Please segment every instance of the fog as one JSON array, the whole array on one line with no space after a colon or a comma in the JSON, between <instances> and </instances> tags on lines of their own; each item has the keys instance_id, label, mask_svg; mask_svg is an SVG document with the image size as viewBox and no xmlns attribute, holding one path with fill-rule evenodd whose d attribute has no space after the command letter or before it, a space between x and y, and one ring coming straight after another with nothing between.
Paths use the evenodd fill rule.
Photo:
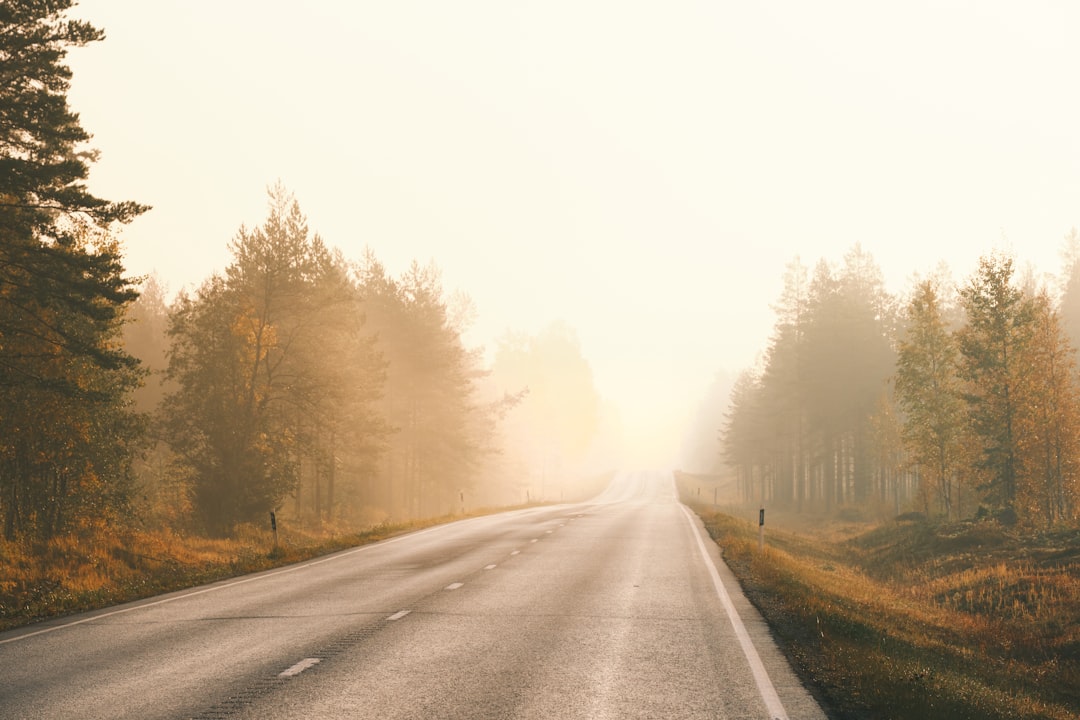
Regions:
<instances>
[{"instance_id":1,"label":"fog","mask_svg":"<svg viewBox=\"0 0 1080 720\"><path fill-rule=\"evenodd\" d=\"M907 3L883 11L858 2L744 4L581 2L337 2L84 0L74 12L106 30L107 40L72 53L71 103L101 152L90 185L102 197L135 199L155 207L122 231L131 275L158 274L173 292L196 285L228 262L227 244L241 225L256 226L264 216L267 186L279 181L296 195L316 232L352 259L370 247L395 275L416 259L439 266L445 287L471 296L477 317L466 339L493 361L498 341L509 331L536 334L557 321L574 330L603 400L619 409L627 464L674 465L716 376L749 367L767 342L786 261L837 261L857 242L879 263L892 293L904 293L914 273L928 274L942 261L962 278L994 247L1010 251L1037 274L1058 272L1062 237L1080 221L1080 148L1074 72L1080 12L1073 3Z\"/></svg>"}]
</instances>

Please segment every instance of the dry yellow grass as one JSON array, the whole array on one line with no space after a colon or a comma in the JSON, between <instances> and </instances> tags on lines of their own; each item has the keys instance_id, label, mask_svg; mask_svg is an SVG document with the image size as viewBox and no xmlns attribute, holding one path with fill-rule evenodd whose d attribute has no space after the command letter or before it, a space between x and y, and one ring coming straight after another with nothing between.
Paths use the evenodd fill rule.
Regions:
<instances>
[{"instance_id":1,"label":"dry yellow grass","mask_svg":"<svg viewBox=\"0 0 1080 720\"><path fill-rule=\"evenodd\" d=\"M840 718L1076 718L1080 713L1080 578L1077 571L1080 537L1076 532L1033 538L1015 537L992 525L913 526L893 523L852 532L852 527L779 532L774 521L765 553L757 552L756 527L749 522L699 509L730 565L796 661Z\"/></svg>"},{"instance_id":2,"label":"dry yellow grass","mask_svg":"<svg viewBox=\"0 0 1080 720\"><path fill-rule=\"evenodd\" d=\"M240 525L229 538L212 538L178 533L168 529L154 531L89 527L30 547L0 540L0 630L78 611L93 609L303 560L317 555L382 539L395 534L453 519L446 517L420 522L375 526L359 531L324 526L317 529L306 529L288 524L280 524L277 547L270 529Z\"/></svg>"}]
</instances>

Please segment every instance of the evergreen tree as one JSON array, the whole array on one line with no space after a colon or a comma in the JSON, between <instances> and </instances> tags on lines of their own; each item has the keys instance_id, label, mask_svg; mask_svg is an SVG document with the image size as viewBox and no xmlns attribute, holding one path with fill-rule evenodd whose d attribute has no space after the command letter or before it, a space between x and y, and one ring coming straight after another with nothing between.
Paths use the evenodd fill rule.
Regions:
<instances>
[{"instance_id":1,"label":"evergreen tree","mask_svg":"<svg viewBox=\"0 0 1080 720\"><path fill-rule=\"evenodd\" d=\"M195 509L208 531L224 534L236 523L259 520L297 489L305 463L312 468L313 512L318 519L332 514L340 442L350 441L352 449L362 455L373 451L367 434L376 430L369 406L378 392L379 379L368 339L360 333L359 298L340 257L330 253L317 235L312 236L296 201L280 186L270 190L270 213L264 225L252 231L241 228L231 246L233 258L224 275L211 277L192 298L182 294L171 316L168 377L178 385L165 403L166 434L191 485Z\"/></svg>"},{"instance_id":2,"label":"evergreen tree","mask_svg":"<svg viewBox=\"0 0 1080 720\"><path fill-rule=\"evenodd\" d=\"M0 56L4 57L0 75L0 206L5 207L4 226L28 226L35 237L55 237L60 218L79 212L88 215L101 226L128 221L146 208L131 202L108 202L90 194L84 183L96 154L82 146L90 137L66 102L72 73L63 62L68 49L104 39L103 32L84 21L66 19L65 14L75 4L74 0L24 0L0 4Z\"/></svg>"},{"instance_id":3,"label":"evergreen tree","mask_svg":"<svg viewBox=\"0 0 1080 720\"><path fill-rule=\"evenodd\" d=\"M975 274L960 292L968 324L958 333L961 356L961 376L968 384L965 396L973 431L980 440L981 460L978 465L985 478L984 488L986 500L996 508L1014 512L1020 475L1018 417L1025 401L1026 354L1033 330L1034 313L1032 305L1012 282L1013 262L1011 257L995 254L981 258Z\"/></svg>"},{"instance_id":4,"label":"evergreen tree","mask_svg":"<svg viewBox=\"0 0 1080 720\"><path fill-rule=\"evenodd\" d=\"M843 266L834 275L825 263L820 264L810 287L810 301L801 362L808 423L815 433L814 445L823 487L821 492L826 507L849 503L862 504L873 495L875 478L881 478L874 471L873 427L870 420L877 409L883 386L895 368L895 355L890 342L892 324L890 299L884 290L880 269L860 247L856 246L845 257Z\"/></svg>"},{"instance_id":5,"label":"evergreen tree","mask_svg":"<svg viewBox=\"0 0 1080 720\"><path fill-rule=\"evenodd\" d=\"M395 516L418 517L437 515L459 506L461 495L473 488L475 477L492 440L494 409L479 402L476 391L482 373L477 355L465 349L459 330L444 298L439 272L434 265L421 266L415 261L400 279L392 279L370 251L357 271L365 314L376 337L376 347L387 365L385 392L378 406L391 431L379 471L377 495L383 507Z\"/></svg>"},{"instance_id":6,"label":"evergreen tree","mask_svg":"<svg viewBox=\"0 0 1080 720\"><path fill-rule=\"evenodd\" d=\"M800 509L808 495L807 480L807 438L806 429L807 389L804 383L804 358L807 323L809 319L810 290L807 269L797 257L785 269L784 286L779 303L773 308L777 315L777 321L767 354L759 401L773 428L774 446L770 454L773 460L765 476L772 480L771 497L785 505L796 503Z\"/></svg>"},{"instance_id":7,"label":"evergreen tree","mask_svg":"<svg viewBox=\"0 0 1080 720\"><path fill-rule=\"evenodd\" d=\"M923 485L921 489L928 514L930 498L935 498L947 517L952 515L962 452L965 405L961 394L962 388L958 374L959 350L946 322L938 288L933 281L927 280L918 285L907 307L905 333L899 345L895 385L899 405L904 410L903 433L905 442L919 468Z\"/></svg>"},{"instance_id":8,"label":"evergreen tree","mask_svg":"<svg viewBox=\"0 0 1080 720\"><path fill-rule=\"evenodd\" d=\"M136 361L121 349L117 336L124 309L138 294L124 274L119 245L109 232L113 224L127 222L146 208L129 202L112 203L91 195L84 184L95 154L82 146L89 136L66 101L71 72L63 62L67 49L102 39L102 33L88 23L64 19L73 2L32 1L0 3L0 209L0 406L5 407L0 443L0 509L6 538L29 532L47 536L64 530L75 522L104 517L124 504L129 467L139 424L126 407L127 394L140 381Z\"/></svg>"},{"instance_id":9,"label":"evergreen tree","mask_svg":"<svg viewBox=\"0 0 1080 720\"><path fill-rule=\"evenodd\" d=\"M763 423L760 399L761 384L757 374L745 370L735 382L721 435L722 454L727 464L735 470L739 495L745 502L757 499L754 480L755 470L761 466L763 458L767 453L765 441L769 434Z\"/></svg>"}]
</instances>

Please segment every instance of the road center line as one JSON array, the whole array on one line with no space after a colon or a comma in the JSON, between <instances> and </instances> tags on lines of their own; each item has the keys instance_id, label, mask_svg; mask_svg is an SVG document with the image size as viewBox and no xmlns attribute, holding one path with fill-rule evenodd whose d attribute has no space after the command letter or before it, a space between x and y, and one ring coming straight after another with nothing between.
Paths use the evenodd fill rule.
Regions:
<instances>
[{"instance_id":1,"label":"road center line","mask_svg":"<svg viewBox=\"0 0 1080 720\"><path fill-rule=\"evenodd\" d=\"M279 678L286 678L296 676L320 662L320 658L306 658L292 666L278 675Z\"/></svg>"},{"instance_id":2,"label":"road center line","mask_svg":"<svg viewBox=\"0 0 1080 720\"><path fill-rule=\"evenodd\" d=\"M705 546L700 531L689 510L684 504L680 506L690 525L715 589L733 627L754 678L756 684L772 720L789 720L781 702L756 649L725 588L716 567Z\"/></svg>"},{"instance_id":3,"label":"road center line","mask_svg":"<svg viewBox=\"0 0 1080 720\"><path fill-rule=\"evenodd\" d=\"M396 613L395 613L387 618L388 621L395 621L401 619L410 614L411 610L402 610Z\"/></svg>"}]
</instances>

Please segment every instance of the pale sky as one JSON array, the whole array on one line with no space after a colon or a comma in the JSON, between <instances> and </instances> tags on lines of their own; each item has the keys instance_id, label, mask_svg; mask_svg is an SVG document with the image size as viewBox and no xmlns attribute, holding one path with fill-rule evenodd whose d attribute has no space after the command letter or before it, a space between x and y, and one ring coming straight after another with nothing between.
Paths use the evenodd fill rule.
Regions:
<instances>
[{"instance_id":1,"label":"pale sky","mask_svg":"<svg viewBox=\"0 0 1080 720\"><path fill-rule=\"evenodd\" d=\"M296 195L314 231L355 260L368 245L395 275L415 259L440 266L446 289L471 295L479 315L468 340L490 348L506 329L533 333L557 319L575 328L602 394L621 408L632 446L648 449L649 459L670 460L681 429L716 372L745 370L767 345L785 264L797 255L810 267L822 258L837 262L857 242L877 260L893 293L944 261L961 280L986 252L1000 247L1044 273L1058 273L1063 236L1080 222L1080 4L1072 2L789 2L530 0L350 0L83 0L73 13L105 29L107 39L68 56L75 75L70 100L102 154L91 173L90 190L108 199L144 201L155 208L123 231L130 274L160 273L172 290L195 286L228 263L227 244L241 225L258 226L266 216L266 187L279 180Z\"/></svg>"}]
</instances>

